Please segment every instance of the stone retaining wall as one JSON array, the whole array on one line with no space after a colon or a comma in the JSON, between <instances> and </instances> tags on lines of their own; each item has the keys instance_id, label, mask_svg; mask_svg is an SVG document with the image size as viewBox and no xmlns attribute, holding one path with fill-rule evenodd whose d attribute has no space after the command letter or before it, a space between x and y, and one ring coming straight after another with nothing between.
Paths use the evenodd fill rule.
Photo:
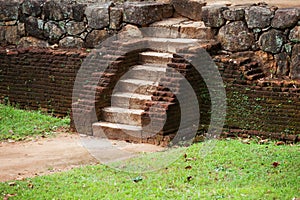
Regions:
<instances>
[{"instance_id":1,"label":"stone retaining wall","mask_svg":"<svg viewBox=\"0 0 300 200\"><path fill-rule=\"evenodd\" d=\"M17 1L13 0L7 1L2 0L0 6L0 45L32 46L47 47L53 45L65 48L79 47L93 48L108 36L118 31L127 24L133 24L139 26L144 26L159 20L173 16L173 8L171 4L157 3L149 3L145 2L139 3L135 3L127 2L123 4L102 2L93 4L81 3L69 0L31 0Z\"/></svg>"},{"instance_id":2,"label":"stone retaining wall","mask_svg":"<svg viewBox=\"0 0 300 200\"><path fill-rule=\"evenodd\" d=\"M271 7L263 3L254 5L229 6L218 5L202 7L202 18L206 26L214 28L216 31L216 37L224 50L229 52L254 51L264 51L270 60L274 60L273 66L270 66L269 72L272 77L283 78L300 79L300 24L300 8L281 8Z\"/></svg>"},{"instance_id":3,"label":"stone retaining wall","mask_svg":"<svg viewBox=\"0 0 300 200\"><path fill-rule=\"evenodd\" d=\"M269 67L267 72L271 77L281 78L300 79L300 60L299 56L300 48L300 8L283 8L279 9L263 4L233 6L221 5L207 5L202 2L186 0L182 1L174 0L170 3L144 2L126 2L122 4L116 3L101 3L90 4L73 1L53 0L33 0L13 1L3 1L0 5L0 46L13 45L19 47L37 46L41 47L82 48L80 47L92 48L109 36L119 31L128 24L135 25L139 27L151 25L151 23L167 18L184 16L193 20L203 20L206 26L210 27L214 30L216 39L221 43L222 49L228 53L244 51L257 51L261 50L266 53L269 58L273 62Z\"/></svg>"}]
</instances>

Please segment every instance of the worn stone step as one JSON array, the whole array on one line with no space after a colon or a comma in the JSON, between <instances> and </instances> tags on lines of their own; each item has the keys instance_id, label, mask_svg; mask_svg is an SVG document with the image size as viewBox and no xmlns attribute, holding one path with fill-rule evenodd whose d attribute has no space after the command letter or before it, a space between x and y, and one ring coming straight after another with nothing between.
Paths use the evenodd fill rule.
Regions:
<instances>
[{"instance_id":1,"label":"worn stone step","mask_svg":"<svg viewBox=\"0 0 300 200\"><path fill-rule=\"evenodd\" d=\"M153 49L157 51L164 51L169 52L176 53L178 49L189 47L198 47L202 44L212 43L216 41L214 40L210 40L183 38L159 38L149 37L144 39L148 40L146 41L148 42L149 48Z\"/></svg>"},{"instance_id":2,"label":"worn stone step","mask_svg":"<svg viewBox=\"0 0 300 200\"><path fill-rule=\"evenodd\" d=\"M143 64L145 65L138 65L133 67L130 71L130 78L145 80L152 81L159 81L161 77L165 77L167 65L147 65Z\"/></svg>"},{"instance_id":3,"label":"worn stone step","mask_svg":"<svg viewBox=\"0 0 300 200\"><path fill-rule=\"evenodd\" d=\"M140 126L130 125L117 123L105 122L95 122L97 123L93 123L92 127L93 131L93 136L102 138L106 138L115 140L119 140L140 142L142 131L142 127Z\"/></svg>"},{"instance_id":4,"label":"worn stone step","mask_svg":"<svg viewBox=\"0 0 300 200\"><path fill-rule=\"evenodd\" d=\"M206 27L203 21L193 21L187 18L169 18L167 19L162 21L156 22L150 25L151 29L147 29L144 33L144 35L149 37L170 38L185 38L200 39L209 40L214 38L214 32L210 27Z\"/></svg>"},{"instance_id":5,"label":"worn stone step","mask_svg":"<svg viewBox=\"0 0 300 200\"><path fill-rule=\"evenodd\" d=\"M113 94L111 100L111 106L116 107L126 108L135 109L144 109L146 105L146 102L151 100L151 95L146 95L134 93L129 93L119 92Z\"/></svg>"},{"instance_id":6,"label":"worn stone step","mask_svg":"<svg viewBox=\"0 0 300 200\"><path fill-rule=\"evenodd\" d=\"M102 109L102 114L101 116L103 121L115 123L118 123L132 125L142 125L143 117L144 110L140 109L132 109L117 107L107 107Z\"/></svg>"},{"instance_id":7,"label":"worn stone step","mask_svg":"<svg viewBox=\"0 0 300 200\"><path fill-rule=\"evenodd\" d=\"M145 63L165 64L171 62L172 58L173 58L173 54L169 53L157 52L147 51L149 52L143 52L139 54L139 59L142 64Z\"/></svg>"},{"instance_id":8,"label":"worn stone step","mask_svg":"<svg viewBox=\"0 0 300 200\"><path fill-rule=\"evenodd\" d=\"M116 91L114 92L125 92L142 94L147 95L151 94L158 85L158 82L144 80L136 79L123 79L125 80L120 80L114 90Z\"/></svg>"}]
</instances>

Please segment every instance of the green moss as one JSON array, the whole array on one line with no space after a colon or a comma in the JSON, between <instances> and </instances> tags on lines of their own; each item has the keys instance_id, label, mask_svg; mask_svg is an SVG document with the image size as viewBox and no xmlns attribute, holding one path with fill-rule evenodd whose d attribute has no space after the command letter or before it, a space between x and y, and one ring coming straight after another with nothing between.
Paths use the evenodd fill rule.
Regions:
<instances>
[{"instance_id":1,"label":"green moss","mask_svg":"<svg viewBox=\"0 0 300 200\"><path fill-rule=\"evenodd\" d=\"M228 87L227 96L227 109L226 126L230 128L232 127L242 129L251 130L255 130L269 132L280 132L288 134L294 134L298 131L300 123L298 119L297 121L296 114L297 110L295 109L294 100L287 97L282 97L274 96L274 98L270 97L259 97L252 95L256 92L248 89L243 89L232 87ZM287 128L290 131L286 131Z\"/></svg>"}]
</instances>

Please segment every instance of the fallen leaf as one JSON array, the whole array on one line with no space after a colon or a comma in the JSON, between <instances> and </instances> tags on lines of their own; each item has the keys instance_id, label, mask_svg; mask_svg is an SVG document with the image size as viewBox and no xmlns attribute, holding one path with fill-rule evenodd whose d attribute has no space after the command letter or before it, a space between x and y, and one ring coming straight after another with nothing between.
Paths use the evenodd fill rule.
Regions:
<instances>
[{"instance_id":1,"label":"fallen leaf","mask_svg":"<svg viewBox=\"0 0 300 200\"><path fill-rule=\"evenodd\" d=\"M144 179L140 176L136 177L132 179L135 183L142 181Z\"/></svg>"},{"instance_id":2,"label":"fallen leaf","mask_svg":"<svg viewBox=\"0 0 300 200\"><path fill-rule=\"evenodd\" d=\"M15 186L17 184L14 182L9 182L8 185L11 186Z\"/></svg>"},{"instance_id":3,"label":"fallen leaf","mask_svg":"<svg viewBox=\"0 0 300 200\"><path fill-rule=\"evenodd\" d=\"M191 158L186 158L185 162L186 161L192 161L198 159L195 157Z\"/></svg>"},{"instance_id":4,"label":"fallen leaf","mask_svg":"<svg viewBox=\"0 0 300 200\"><path fill-rule=\"evenodd\" d=\"M250 139L244 139L243 138L242 143L246 144L250 144Z\"/></svg>"},{"instance_id":5,"label":"fallen leaf","mask_svg":"<svg viewBox=\"0 0 300 200\"><path fill-rule=\"evenodd\" d=\"M15 194L6 194L3 199L3 200L7 200L11 197L18 196Z\"/></svg>"},{"instance_id":6,"label":"fallen leaf","mask_svg":"<svg viewBox=\"0 0 300 200\"><path fill-rule=\"evenodd\" d=\"M192 176L188 176L187 179L187 181L190 181L194 178Z\"/></svg>"},{"instance_id":7,"label":"fallen leaf","mask_svg":"<svg viewBox=\"0 0 300 200\"><path fill-rule=\"evenodd\" d=\"M188 169L186 170L191 169L192 169L192 166L188 165L190 166L186 166L185 169Z\"/></svg>"},{"instance_id":8,"label":"fallen leaf","mask_svg":"<svg viewBox=\"0 0 300 200\"><path fill-rule=\"evenodd\" d=\"M276 167L279 165L281 164L278 162L274 162L272 163L273 167L277 168Z\"/></svg>"},{"instance_id":9,"label":"fallen leaf","mask_svg":"<svg viewBox=\"0 0 300 200\"><path fill-rule=\"evenodd\" d=\"M22 181L26 179L23 177L17 177L16 180L18 181ZM18 175L19 175L19 174L18 173Z\"/></svg>"},{"instance_id":10,"label":"fallen leaf","mask_svg":"<svg viewBox=\"0 0 300 200\"><path fill-rule=\"evenodd\" d=\"M28 184L28 188L33 189L34 187L34 185L30 183Z\"/></svg>"},{"instance_id":11,"label":"fallen leaf","mask_svg":"<svg viewBox=\"0 0 300 200\"><path fill-rule=\"evenodd\" d=\"M257 143L262 144L266 144L270 141L267 139L263 140L261 140Z\"/></svg>"},{"instance_id":12,"label":"fallen leaf","mask_svg":"<svg viewBox=\"0 0 300 200\"><path fill-rule=\"evenodd\" d=\"M277 146L286 144L282 141L280 141L276 142L276 144Z\"/></svg>"}]
</instances>

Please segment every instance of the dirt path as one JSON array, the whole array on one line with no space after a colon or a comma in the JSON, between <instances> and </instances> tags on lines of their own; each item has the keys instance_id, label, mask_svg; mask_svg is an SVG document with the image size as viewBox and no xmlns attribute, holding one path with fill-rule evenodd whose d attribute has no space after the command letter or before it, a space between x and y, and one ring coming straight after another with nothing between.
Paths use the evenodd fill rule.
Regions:
<instances>
[{"instance_id":1,"label":"dirt path","mask_svg":"<svg viewBox=\"0 0 300 200\"><path fill-rule=\"evenodd\" d=\"M65 171L76 167L93 164L102 163L107 163L121 160L129 158L139 154L141 152L154 152L162 150L164 149L161 147L148 144L135 144L122 141L118 141L102 139L90 137L84 137L80 138L78 134L71 134L63 133L56 137L48 138L42 138L34 141L10 143L8 142L0 142L0 182L11 180L21 179L34 176L47 174L61 171ZM83 146L84 144L89 150L89 151Z\"/></svg>"},{"instance_id":2,"label":"dirt path","mask_svg":"<svg viewBox=\"0 0 300 200\"><path fill-rule=\"evenodd\" d=\"M51 138L42 138L35 141L21 142L10 143L6 142L0 143L0 181L4 181L16 179L21 179L25 177L30 177L32 176L46 174L54 172L67 170L76 167L89 164L95 164L97 162L80 143L79 136L74 134L64 134Z\"/></svg>"}]
</instances>

